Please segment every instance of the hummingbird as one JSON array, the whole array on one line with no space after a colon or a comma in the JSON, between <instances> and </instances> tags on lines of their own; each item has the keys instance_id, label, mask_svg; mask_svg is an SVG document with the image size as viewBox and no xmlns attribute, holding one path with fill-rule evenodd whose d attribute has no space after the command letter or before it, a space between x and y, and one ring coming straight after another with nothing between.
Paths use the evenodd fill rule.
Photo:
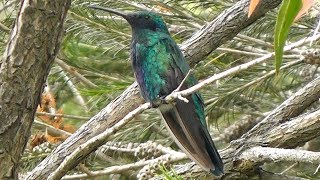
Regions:
<instances>
[{"instance_id":1,"label":"hummingbird","mask_svg":"<svg viewBox=\"0 0 320 180\"><path fill-rule=\"evenodd\" d=\"M208 131L205 119L204 106L203 99L198 91L186 97L188 102L178 99L173 103L162 103L165 97L177 89L182 90L186 89L196 84L197 80L193 74L189 72L190 68L178 46L171 36L163 19L155 13L150 11L140 11L127 13L108 8L96 6L90 6L90 8L96 9L108 12L122 17L130 24L132 31L131 53L130 57L136 80L140 89L140 93L147 103L149 102L160 111L166 126L172 137L178 146L186 153L188 157L205 170L219 176L223 174L223 162L216 148Z\"/></svg>"}]
</instances>

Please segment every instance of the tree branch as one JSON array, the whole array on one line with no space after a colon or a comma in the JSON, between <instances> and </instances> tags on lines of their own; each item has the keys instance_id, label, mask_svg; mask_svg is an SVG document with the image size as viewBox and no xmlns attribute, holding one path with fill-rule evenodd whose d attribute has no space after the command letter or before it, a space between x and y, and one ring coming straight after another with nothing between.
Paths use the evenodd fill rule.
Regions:
<instances>
[{"instance_id":1,"label":"tree branch","mask_svg":"<svg viewBox=\"0 0 320 180\"><path fill-rule=\"evenodd\" d=\"M193 35L192 37L182 44L181 48L184 53L187 60L190 61L190 64L193 65L202 60L206 57L214 50L222 44L236 36L239 32L247 27L255 21L260 18L266 13L280 4L281 0L267 0L261 1L256 9L254 14L248 18L248 8L250 1L248 0L241 0L231 7L222 12L222 13L211 22Z\"/></svg>"},{"instance_id":2,"label":"tree branch","mask_svg":"<svg viewBox=\"0 0 320 180\"><path fill-rule=\"evenodd\" d=\"M287 162L299 162L316 164L320 164L320 152L315 152L303 150L289 149L276 148L264 147L254 147L247 150L241 154L238 159L242 159L247 161L262 162L280 162L278 161Z\"/></svg>"},{"instance_id":3,"label":"tree branch","mask_svg":"<svg viewBox=\"0 0 320 180\"><path fill-rule=\"evenodd\" d=\"M270 58L274 56L274 53L270 53L261 57L243 64L234 67L222 72L204 80L201 82L187 89L177 92L173 92L165 98L169 102L181 96L185 97L185 96L189 95L214 82L215 81L234 74L247 69ZM304 44L320 38L320 33L316 36L305 38L304 38L296 42L284 47L284 52L289 51Z\"/></svg>"}]
</instances>

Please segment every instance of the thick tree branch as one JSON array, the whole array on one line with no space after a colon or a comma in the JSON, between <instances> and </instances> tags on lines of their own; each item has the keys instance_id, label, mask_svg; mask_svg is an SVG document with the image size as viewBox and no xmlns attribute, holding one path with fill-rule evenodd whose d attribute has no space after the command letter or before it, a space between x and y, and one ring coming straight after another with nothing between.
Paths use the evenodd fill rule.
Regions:
<instances>
[{"instance_id":1,"label":"thick tree branch","mask_svg":"<svg viewBox=\"0 0 320 180\"><path fill-rule=\"evenodd\" d=\"M30 135L30 130L34 117L43 87L53 61L59 50L61 39L63 35L63 23L70 5L70 1L60 0L53 1L49 0L41 0L35 1L29 0L25 0L21 2L21 7L16 19L15 24L8 41L6 49L1 60L0 75L0 155L0 179L17 179L18 163Z\"/></svg>"},{"instance_id":2,"label":"thick tree branch","mask_svg":"<svg viewBox=\"0 0 320 180\"><path fill-rule=\"evenodd\" d=\"M320 96L320 78L318 78L309 83L294 94L287 100L280 105L267 116L262 122L258 124L241 138L233 142L233 144L223 152L223 157L226 159L227 167L233 170L237 169L240 171L244 171L244 169L253 169L258 163L250 163L245 166L237 165L234 164L234 157L238 157L241 153L252 146L261 144L271 146L269 147L288 148L293 148L303 144L308 141L320 135L320 110L310 113L304 114L294 118L299 113L306 109L312 103L318 100Z\"/></svg>"},{"instance_id":3,"label":"thick tree branch","mask_svg":"<svg viewBox=\"0 0 320 180\"><path fill-rule=\"evenodd\" d=\"M261 17L266 13L280 4L281 0L267 0L261 1L254 14L248 19L248 8L250 1L248 0L241 0L231 7L224 11L215 19L207 25L203 27L200 31L196 32L192 37L182 44L181 48L190 64L193 65L200 61L206 57L214 50L222 44L227 41L231 39L238 34L241 30L245 28Z\"/></svg>"},{"instance_id":4,"label":"thick tree branch","mask_svg":"<svg viewBox=\"0 0 320 180\"><path fill-rule=\"evenodd\" d=\"M292 148L302 144L320 135L320 110L299 116L276 127L266 133L258 134L250 134L250 139L243 138L239 139L230 146L225 149L220 151L220 153L225 164L225 169L226 173L224 178L238 178L244 175L246 176L254 175L259 165L268 162L277 160L282 161L290 161L315 163L320 163L319 152L314 152L301 150L287 149L279 149L282 148ZM191 171L194 173L200 172L204 171L198 168L200 167L191 167L188 163L184 167L178 170L179 174L183 174L187 171ZM260 147L255 147L258 145L267 145L271 147L276 147L278 148ZM237 171L239 173L232 174Z\"/></svg>"},{"instance_id":5,"label":"thick tree branch","mask_svg":"<svg viewBox=\"0 0 320 180\"><path fill-rule=\"evenodd\" d=\"M294 118L288 118L288 116L292 116L293 112L300 111L300 113L309 106L311 102L318 100L320 96L320 77L311 82L294 94L286 101L280 105L265 118L262 125L256 125L261 127L259 128L254 128L239 139L232 142L231 146L221 151L220 153L225 164L225 172L229 171L250 174L249 172L253 173L257 166L266 161L257 161L247 158L247 161L241 158L246 151L252 147L262 145L267 145L271 147L284 148L294 148L320 135L320 110L311 113L307 113ZM191 170L197 172L199 172L198 167ZM269 118L272 115L278 115L273 118ZM314 158L316 163L319 159ZM273 121L273 123L266 123L270 121ZM226 177L231 174L226 173ZM281 113L277 114L278 110ZM274 122L277 125L273 125Z\"/></svg>"},{"instance_id":6,"label":"thick tree branch","mask_svg":"<svg viewBox=\"0 0 320 180\"><path fill-rule=\"evenodd\" d=\"M267 132L282 123L289 120L294 117L298 115L311 105L313 102L317 101L320 97L320 77L319 77L309 83L298 91L288 99L285 101L275 109L265 118L246 134L242 137L247 138L252 137L252 134L262 134Z\"/></svg>"},{"instance_id":7,"label":"thick tree branch","mask_svg":"<svg viewBox=\"0 0 320 180\"><path fill-rule=\"evenodd\" d=\"M64 158L69 155L79 146L93 137L101 133L106 129L113 126L118 121L124 117L124 115L131 111L144 102L145 101L141 98L137 88L137 84L133 84L116 99L92 118L63 143L59 146L44 160L34 169L28 177L28 179L43 179L49 176L52 170L57 168ZM247 8L249 0L242 0L222 13L225 14L218 17L202 29L207 29L200 31L189 40L182 45L182 48L186 57L189 62L197 62L202 59L203 59L212 51L217 47L233 37L243 29L249 25L255 20L260 17L266 12L276 7L280 2L280 0L267 0L263 1L257 10L258 13L254 15L248 21L247 16ZM73 166L75 166L81 159L78 160ZM236 12L236 16L230 15ZM240 13L243 15L239 18Z\"/></svg>"},{"instance_id":8,"label":"thick tree branch","mask_svg":"<svg viewBox=\"0 0 320 180\"><path fill-rule=\"evenodd\" d=\"M316 164L320 164L320 152L315 152L303 150L289 149L276 148L264 147L254 147L247 150L241 154L238 159L241 159L249 161L260 162L280 162L278 161L287 162L299 162Z\"/></svg>"}]
</instances>

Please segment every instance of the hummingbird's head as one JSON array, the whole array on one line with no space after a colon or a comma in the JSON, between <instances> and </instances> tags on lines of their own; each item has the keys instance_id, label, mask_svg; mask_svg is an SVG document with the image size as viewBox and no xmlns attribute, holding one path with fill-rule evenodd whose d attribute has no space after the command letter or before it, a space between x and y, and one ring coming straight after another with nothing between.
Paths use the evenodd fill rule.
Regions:
<instances>
[{"instance_id":1,"label":"hummingbird's head","mask_svg":"<svg viewBox=\"0 0 320 180\"><path fill-rule=\"evenodd\" d=\"M112 13L120 16L127 20L128 22L131 26L133 30L146 29L154 31L156 31L168 33L168 30L165 24L165 23L161 17L155 13L148 11L141 11L129 13L125 13L120 11L102 7L96 6L89 6L90 8L97 9Z\"/></svg>"}]
</instances>

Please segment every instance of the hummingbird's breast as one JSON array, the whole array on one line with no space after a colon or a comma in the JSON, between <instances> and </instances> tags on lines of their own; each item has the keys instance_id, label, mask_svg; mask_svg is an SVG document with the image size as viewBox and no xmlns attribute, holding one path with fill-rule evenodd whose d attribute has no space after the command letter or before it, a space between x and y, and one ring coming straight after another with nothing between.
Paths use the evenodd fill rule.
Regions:
<instances>
[{"instance_id":1,"label":"hummingbird's breast","mask_svg":"<svg viewBox=\"0 0 320 180\"><path fill-rule=\"evenodd\" d=\"M166 47L160 40L155 37L151 37L138 41L133 40L131 47L131 57L133 68L137 81L139 85L141 94L145 100L151 102L156 100L160 96L162 96L166 88L167 79L166 81L167 72L170 67L170 63L171 59L170 53L168 53Z\"/></svg>"}]
</instances>

